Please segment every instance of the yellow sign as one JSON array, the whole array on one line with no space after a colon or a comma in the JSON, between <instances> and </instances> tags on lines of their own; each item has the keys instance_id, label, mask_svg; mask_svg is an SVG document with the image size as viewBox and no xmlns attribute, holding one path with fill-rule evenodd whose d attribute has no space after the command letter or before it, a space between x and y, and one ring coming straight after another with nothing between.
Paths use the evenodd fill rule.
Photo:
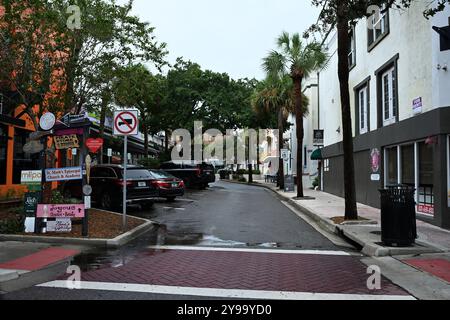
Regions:
<instances>
[{"instance_id":1,"label":"yellow sign","mask_svg":"<svg viewBox=\"0 0 450 320\"><path fill-rule=\"evenodd\" d=\"M79 141L77 135L73 134L74 135L55 136L54 138L56 149L60 150L64 149L75 148L79 148Z\"/></svg>"}]
</instances>

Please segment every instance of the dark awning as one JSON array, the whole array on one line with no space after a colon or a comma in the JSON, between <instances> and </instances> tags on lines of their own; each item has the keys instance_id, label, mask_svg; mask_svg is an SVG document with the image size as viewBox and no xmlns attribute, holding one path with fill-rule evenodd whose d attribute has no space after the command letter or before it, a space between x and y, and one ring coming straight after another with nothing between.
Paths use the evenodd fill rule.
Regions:
<instances>
[{"instance_id":1,"label":"dark awning","mask_svg":"<svg viewBox=\"0 0 450 320\"><path fill-rule=\"evenodd\" d=\"M322 150L320 149L316 149L311 155L311 160L321 160L323 159L322 154Z\"/></svg>"}]
</instances>

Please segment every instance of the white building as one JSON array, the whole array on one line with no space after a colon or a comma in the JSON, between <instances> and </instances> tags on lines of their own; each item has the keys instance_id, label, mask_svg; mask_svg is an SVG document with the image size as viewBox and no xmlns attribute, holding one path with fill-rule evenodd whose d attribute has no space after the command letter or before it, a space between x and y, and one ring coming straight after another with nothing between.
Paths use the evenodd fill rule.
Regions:
<instances>
[{"instance_id":1,"label":"white building","mask_svg":"<svg viewBox=\"0 0 450 320\"><path fill-rule=\"evenodd\" d=\"M450 50L440 43L443 38L432 27L439 27L450 35L450 6L427 21L423 15L427 2L417 1L407 10L391 9L384 14L379 25L373 28L371 19L363 19L351 30L352 42L349 54L351 65L349 84L350 90L354 140L354 153L358 202L380 207L379 189L389 185L404 184L416 188L417 216L440 226L450 228L450 69ZM322 151L324 159L323 190L343 197L343 158L340 95L337 68L337 35L332 32L325 41L330 57L329 65L319 73L319 114L320 128L324 129L325 147Z\"/></svg>"}]
</instances>

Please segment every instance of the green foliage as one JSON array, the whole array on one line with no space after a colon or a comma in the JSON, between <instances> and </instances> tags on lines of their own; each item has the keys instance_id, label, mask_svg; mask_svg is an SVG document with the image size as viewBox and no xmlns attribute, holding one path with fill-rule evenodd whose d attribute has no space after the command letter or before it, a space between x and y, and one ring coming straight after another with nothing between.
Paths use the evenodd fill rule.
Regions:
<instances>
[{"instance_id":1,"label":"green foliage","mask_svg":"<svg viewBox=\"0 0 450 320\"><path fill-rule=\"evenodd\" d=\"M11 210L15 212L13 213L8 217L4 219L0 220L0 234L14 234L21 233L25 231L25 215L21 212L20 214L16 214L17 210ZM22 207L19 211L23 211Z\"/></svg>"},{"instance_id":2,"label":"green foliage","mask_svg":"<svg viewBox=\"0 0 450 320\"><path fill-rule=\"evenodd\" d=\"M319 186L319 177L316 177L313 182L312 184L313 188L315 188Z\"/></svg>"},{"instance_id":3,"label":"green foliage","mask_svg":"<svg viewBox=\"0 0 450 320\"><path fill-rule=\"evenodd\" d=\"M149 157L144 159L139 160L139 162L138 163L146 168L151 169L159 169L161 165L161 161L158 159L156 159Z\"/></svg>"},{"instance_id":4,"label":"green foliage","mask_svg":"<svg viewBox=\"0 0 450 320\"><path fill-rule=\"evenodd\" d=\"M72 198L65 198L59 190L53 190L52 193L50 200L51 204L79 204L80 200Z\"/></svg>"}]
</instances>

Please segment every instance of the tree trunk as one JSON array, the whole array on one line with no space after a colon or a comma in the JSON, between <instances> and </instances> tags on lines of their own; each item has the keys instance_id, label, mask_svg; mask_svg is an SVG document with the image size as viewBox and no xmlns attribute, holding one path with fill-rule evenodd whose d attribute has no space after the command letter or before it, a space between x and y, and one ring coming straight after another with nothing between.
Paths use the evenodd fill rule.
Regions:
<instances>
[{"instance_id":1,"label":"tree trunk","mask_svg":"<svg viewBox=\"0 0 450 320\"><path fill-rule=\"evenodd\" d=\"M166 129L165 132L165 152L167 156L169 149L169 130Z\"/></svg>"},{"instance_id":2,"label":"tree trunk","mask_svg":"<svg viewBox=\"0 0 450 320\"><path fill-rule=\"evenodd\" d=\"M294 83L295 105L296 128L297 144L297 159L296 163L297 181L297 198L304 198L303 185L303 150L304 128L303 124L302 93L302 75L295 75L293 78Z\"/></svg>"},{"instance_id":3,"label":"tree trunk","mask_svg":"<svg viewBox=\"0 0 450 320\"><path fill-rule=\"evenodd\" d=\"M338 74L340 85L341 103L343 138L344 164L344 182L345 204L345 220L353 220L358 218L356 200L355 179L355 175L353 151L353 140L352 125L350 105L349 80L349 68L348 57L349 37L348 30L349 26L348 13L348 8L345 0L338 0L337 17L338 41Z\"/></svg>"},{"instance_id":4,"label":"tree trunk","mask_svg":"<svg viewBox=\"0 0 450 320\"><path fill-rule=\"evenodd\" d=\"M283 113L283 109L280 107L278 111L278 121L279 139L279 143L280 155L279 160L278 181L278 185L280 189L284 189L284 161L281 156L281 151L284 147L284 140L283 136L284 132L284 128L283 124L284 120Z\"/></svg>"}]
</instances>

